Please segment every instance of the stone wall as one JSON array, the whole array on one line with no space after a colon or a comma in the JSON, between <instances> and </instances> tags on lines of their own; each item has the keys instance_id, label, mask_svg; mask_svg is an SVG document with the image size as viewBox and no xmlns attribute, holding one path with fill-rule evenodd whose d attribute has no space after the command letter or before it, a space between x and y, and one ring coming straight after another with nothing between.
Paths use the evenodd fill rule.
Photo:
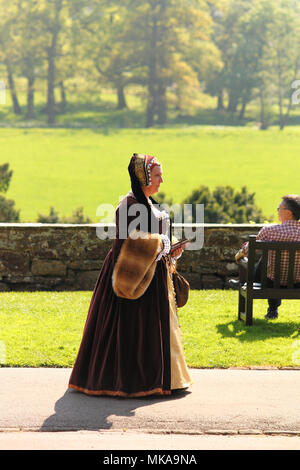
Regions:
<instances>
[{"instance_id":1,"label":"stone wall","mask_svg":"<svg viewBox=\"0 0 300 470\"><path fill-rule=\"evenodd\" d=\"M96 281L106 255L112 244L112 240L100 240L96 233L97 224L83 225L37 224L2 224L0 226L0 291L30 290L93 290ZM204 245L202 249L197 251L185 251L178 263L178 270L190 281L192 288L201 289L222 289L227 287L229 278L237 275L237 267L234 261L234 255L250 234L256 234L262 225L218 225L206 224L204 228Z\"/></svg>"}]
</instances>

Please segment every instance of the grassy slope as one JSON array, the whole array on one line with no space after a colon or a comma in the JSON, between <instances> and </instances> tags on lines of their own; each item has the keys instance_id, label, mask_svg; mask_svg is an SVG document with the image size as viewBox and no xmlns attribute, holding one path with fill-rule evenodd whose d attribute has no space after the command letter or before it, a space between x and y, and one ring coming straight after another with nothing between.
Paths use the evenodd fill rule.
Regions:
<instances>
[{"instance_id":1,"label":"grassy slope","mask_svg":"<svg viewBox=\"0 0 300 470\"><path fill-rule=\"evenodd\" d=\"M17 208L21 209L21 221L36 221L37 213L48 213L50 205L54 206L61 215L70 215L75 208L83 206L84 212L97 222L96 209L100 203L109 203L116 204L120 195L126 194L129 188L129 180L127 172L128 161L133 151L157 155L163 164L164 174L164 183L160 189L175 201L179 202L196 187L202 184L212 187L229 184L237 188L245 185L252 191L256 192L256 201L267 217L275 212L278 200L286 193L299 193L299 183L300 161L299 156L300 132L298 128L288 128L282 133L276 128L263 132L249 128L231 128L191 127L183 129L176 128L140 130L127 129L106 131L87 129L0 129L1 162L9 162L14 173L7 196L15 200Z\"/></svg>"}]
</instances>

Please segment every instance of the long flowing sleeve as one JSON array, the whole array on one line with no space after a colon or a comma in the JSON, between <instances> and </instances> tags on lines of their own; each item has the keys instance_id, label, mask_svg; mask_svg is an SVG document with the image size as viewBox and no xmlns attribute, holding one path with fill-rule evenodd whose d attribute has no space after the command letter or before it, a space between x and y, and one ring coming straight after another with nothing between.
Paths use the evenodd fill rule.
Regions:
<instances>
[{"instance_id":1,"label":"long flowing sleeve","mask_svg":"<svg viewBox=\"0 0 300 470\"><path fill-rule=\"evenodd\" d=\"M150 284L153 278L156 266L157 256L161 252L163 247L161 235L157 234L143 233L135 231L125 240L122 246L113 272L112 281L113 289L117 296L128 299L137 299L143 295Z\"/></svg>"}]
</instances>

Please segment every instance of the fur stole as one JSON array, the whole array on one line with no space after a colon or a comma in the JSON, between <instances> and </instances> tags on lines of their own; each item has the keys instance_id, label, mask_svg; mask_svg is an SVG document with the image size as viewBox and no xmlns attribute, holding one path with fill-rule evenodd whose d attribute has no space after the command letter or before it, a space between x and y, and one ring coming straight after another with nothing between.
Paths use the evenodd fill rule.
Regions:
<instances>
[{"instance_id":1,"label":"fur stole","mask_svg":"<svg viewBox=\"0 0 300 470\"><path fill-rule=\"evenodd\" d=\"M143 295L152 281L155 272L157 255L162 251L163 245L159 234L154 234L139 232L135 230L130 235L124 242L121 248L120 253L113 271L112 280L113 290L118 297L129 299L137 299Z\"/></svg>"}]
</instances>

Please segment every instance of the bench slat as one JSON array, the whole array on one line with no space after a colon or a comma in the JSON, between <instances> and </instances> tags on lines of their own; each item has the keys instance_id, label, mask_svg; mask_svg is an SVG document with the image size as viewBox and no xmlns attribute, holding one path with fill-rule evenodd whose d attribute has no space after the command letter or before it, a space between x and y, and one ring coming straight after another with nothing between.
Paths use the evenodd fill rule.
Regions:
<instances>
[{"instance_id":1,"label":"bench slat","mask_svg":"<svg viewBox=\"0 0 300 470\"><path fill-rule=\"evenodd\" d=\"M258 240L253 242L255 243L255 249L259 250L263 249L263 246L266 245L268 246L268 249L274 249L276 250L282 248L280 249L285 249L290 250L292 245L294 249L300 250L300 242L277 242L273 241L273 242Z\"/></svg>"},{"instance_id":2,"label":"bench slat","mask_svg":"<svg viewBox=\"0 0 300 470\"><path fill-rule=\"evenodd\" d=\"M280 288L280 277L281 259L282 251L283 250L279 249L275 251L275 264L274 283L274 288L276 289Z\"/></svg>"},{"instance_id":3,"label":"bench slat","mask_svg":"<svg viewBox=\"0 0 300 470\"><path fill-rule=\"evenodd\" d=\"M294 268L295 256L296 250L292 248L291 248L289 252L289 259L288 278L288 288L293 288L294 282Z\"/></svg>"}]
</instances>

